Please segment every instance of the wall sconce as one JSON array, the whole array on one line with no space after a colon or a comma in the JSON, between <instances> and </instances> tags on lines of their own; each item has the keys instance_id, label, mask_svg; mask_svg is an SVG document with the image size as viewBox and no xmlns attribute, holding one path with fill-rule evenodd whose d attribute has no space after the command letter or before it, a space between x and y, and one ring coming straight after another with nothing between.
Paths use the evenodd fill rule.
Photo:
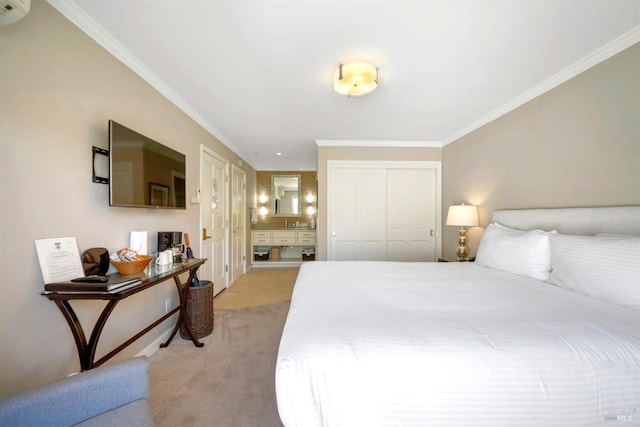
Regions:
<instances>
[{"instance_id":1,"label":"wall sconce","mask_svg":"<svg viewBox=\"0 0 640 427\"><path fill-rule=\"evenodd\" d=\"M306 213L309 216L313 216L313 215L315 212L315 210L313 206L314 197L313 196L310 192L306 197L307 204Z\"/></svg>"},{"instance_id":2,"label":"wall sconce","mask_svg":"<svg viewBox=\"0 0 640 427\"><path fill-rule=\"evenodd\" d=\"M460 226L458 240L458 244L456 252L457 257L457 261L468 261L468 250L466 246L466 231L465 227L473 227L479 225L477 208L476 206L460 204L462 205L453 205L449 207L446 222L446 226Z\"/></svg>"},{"instance_id":3,"label":"wall sconce","mask_svg":"<svg viewBox=\"0 0 640 427\"><path fill-rule=\"evenodd\" d=\"M259 197L259 203L260 201L259 210L259 215L262 216L266 216L268 213L268 209L266 205L268 198L263 192Z\"/></svg>"}]
</instances>

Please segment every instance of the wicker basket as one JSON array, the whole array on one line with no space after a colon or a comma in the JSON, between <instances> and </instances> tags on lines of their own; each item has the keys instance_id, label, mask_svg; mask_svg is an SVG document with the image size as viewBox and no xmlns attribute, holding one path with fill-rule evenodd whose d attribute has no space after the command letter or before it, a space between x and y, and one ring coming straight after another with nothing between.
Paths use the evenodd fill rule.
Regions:
<instances>
[{"instance_id":1,"label":"wicker basket","mask_svg":"<svg viewBox=\"0 0 640 427\"><path fill-rule=\"evenodd\" d=\"M142 260L132 261L121 261L109 260L119 272L122 275L130 275L140 273L145 269L151 260L153 256L142 256Z\"/></svg>"},{"instance_id":2,"label":"wicker basket","mask_svg":"<svg viewBox=\"0 0 640 427\"><path fill-rule=\"evenodd\" d=\"M208 281L205 286L189 287L186 305L186 311L196 338L201 338L210 335L213 331L214 321L213 298L213 282ZM184 325L180 325L180 336L185 339L190 339L189 335Z\"/></svg>"}]
</instances>

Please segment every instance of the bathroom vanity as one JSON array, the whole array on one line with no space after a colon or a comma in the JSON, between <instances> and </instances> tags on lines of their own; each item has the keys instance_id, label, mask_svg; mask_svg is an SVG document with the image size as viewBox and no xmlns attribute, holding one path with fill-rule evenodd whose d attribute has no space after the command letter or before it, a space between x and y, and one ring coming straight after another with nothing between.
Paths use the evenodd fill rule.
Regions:
<instances>
[{"instance_id":1,"label":"bathroom vanity","mask_svg":"<svg viewBox=\"0 0 640 427\"><path fill-rule=\"evenodd\" d=\"M273 267L296 266L300 265L304 260L310 260L315 259L316 237L316 230L308 228L265 228L254 228L251 232L251 240L253 256L252 263L254 267Z\"/></svg>"}]
</instances>

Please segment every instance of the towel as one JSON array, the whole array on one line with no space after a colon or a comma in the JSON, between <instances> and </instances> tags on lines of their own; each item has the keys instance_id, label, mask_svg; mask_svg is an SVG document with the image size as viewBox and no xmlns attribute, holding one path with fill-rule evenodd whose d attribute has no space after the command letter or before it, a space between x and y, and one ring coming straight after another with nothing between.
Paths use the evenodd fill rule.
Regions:
<instances>
[{"instance_id":1,"label":"towel","mask_svg":"<svg viewBox=\"0 0 640 427\"><path fill-rule=\"evenodd\" d=\"M253 207L252 207L248 209L250 210L250 216L251 222L252 224L256 224L258 223L258 219L257 208Z\"/></svg>"},{"instance_id":2,"label":"towel","mask_svg":"<svg viewBox=\"0 0 640 427\"><path fill-rule=\"evenodd\" d=\"M148 236L147 231L130 231L130 237L129 248L135 251L141 255L148 255Z\"/></svg>"}]
</instances>

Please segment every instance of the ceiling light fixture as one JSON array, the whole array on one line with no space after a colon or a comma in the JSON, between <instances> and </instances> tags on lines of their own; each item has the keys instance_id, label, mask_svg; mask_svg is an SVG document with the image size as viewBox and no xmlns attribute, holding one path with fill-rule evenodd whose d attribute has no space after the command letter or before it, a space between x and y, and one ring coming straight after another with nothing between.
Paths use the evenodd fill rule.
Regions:
<instances>
[{"instance_id":1,"label":"ceiling light fixture","mask_svg":"<svg viewBox=\"0 0 640 427\"><path fill-rule=\"evenodd\" d=\"M378 69L370 64L364 63L349 63L347 64L340 64L334 76L334 89L340 94L351 97L360 96L371 92L377 87L378 81Z\"/></svg>"}]
</instances>

